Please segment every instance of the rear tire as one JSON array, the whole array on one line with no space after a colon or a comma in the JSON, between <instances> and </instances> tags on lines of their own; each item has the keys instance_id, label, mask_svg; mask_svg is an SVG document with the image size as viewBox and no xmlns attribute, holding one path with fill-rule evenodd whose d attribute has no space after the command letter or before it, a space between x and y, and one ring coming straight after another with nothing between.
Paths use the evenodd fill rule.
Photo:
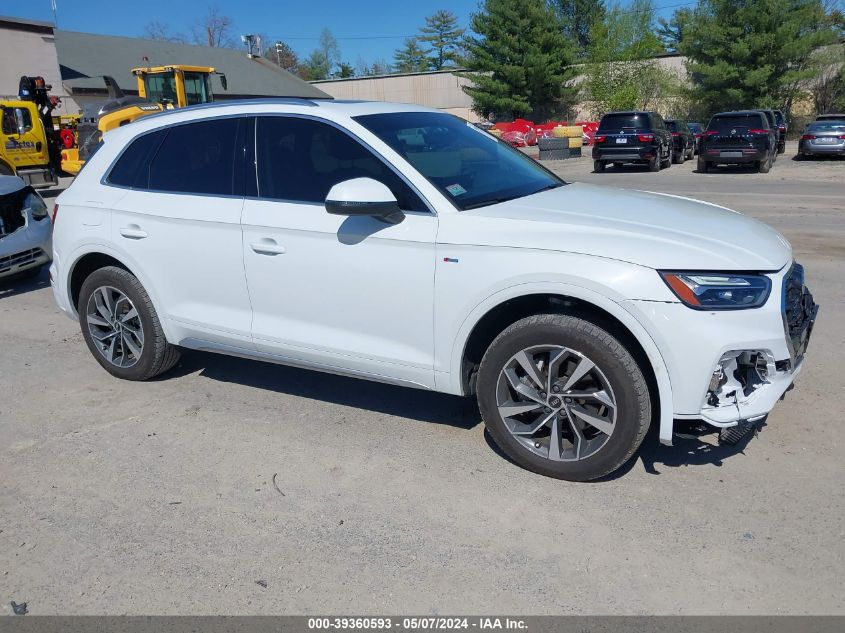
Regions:
<instances>
[{"instance_id":1,"label":"rear tire","mask_svg":"<svg viewBox=\"0 0 845 633\"><path fill-rule=\"evenodd\" d=\"M641 444L651 422L651 399L648 385L641 369L627 348L608 332L587 320L561 314L542 314L521 319L504 330L490 345L481 362L477 386L479 407L491 438L517 464L538 474L573 481L593 480L615 472L633 456Z\"/></svg>"},{"instance_id":2,"label":"rear tire","mask_svg":"<svg viewBox=\"0 0 845 633\"><path fill-rule=\"evenodd\" d=\"M758 161L757 165L757 169L758 173L768 173L771 167L771 163L770 159L766 159L761 161Z\"/></svg>"},{"instance_id":3,"label":"rear tire","mask_svg":"<svg viewBox=\"0 0 845 633\"><path fill-rule=\"evenodd\" d=\"M596 173L600 173L604 172L606 164L603 161L599 160L595 160L594 163L594 172Z\"/></svg>"},{"instance_id":4,"label":"rear tire","mask_svg":"<svg viewBox=\"0 0 845 633\"><path fill-rule=\"evenodd\" d=\"M83 336L92 354L104 369L114 376L126 380L143 381L154 377L172 368L179 359L180 352L178 348L168 343L149 295L134 275L121 268L110 266L95 270L82 284L77 308Z\"/></svg>"},{"instance_id":5,"label":"rear tire","mask_svg":"<svg viewBox=\"0 0 845 633\"><path fill-rule=\"evenodd\" d=\"M678 153L672 151L672 163L677 164L681 164L683 163L685 159L685 155L683 151L682 151Z\"/></svg>"},{"instance_id":6,"label":"rear tire","mask_svg":"<svg viewBox=\"0 0 845 633\"><path fill-rule=\"evenodd\" d=\"M648 171L653 172L659 172L661 168L661 161L659 157L655 157L650 159L648 163Z\"/></svg>"},{"instance_id":7,"label":"rear tire","mask_svg":"<svg viewBox=\"0 0 845 633\"><path fill-rule=\"evenodd\" d=\"M672 147L667 149L667 154L665 159L661 159L660 164L661 169L663 168L667 168L671 167L672 163L672 157L673 151ZM660 156L659 152L657 156Z\"/></svg>"},{"instance_id":8,"label":"rear tire","mask_svg":"<svg viewBox=\"0 0 845 633\"><path fill-rule=\"evenodd\" d=\"M708 173L710 169L710 163L704 159L703 159L700 153L697 162L697 170L701 173Z\"/></svg>"}]
</instances>

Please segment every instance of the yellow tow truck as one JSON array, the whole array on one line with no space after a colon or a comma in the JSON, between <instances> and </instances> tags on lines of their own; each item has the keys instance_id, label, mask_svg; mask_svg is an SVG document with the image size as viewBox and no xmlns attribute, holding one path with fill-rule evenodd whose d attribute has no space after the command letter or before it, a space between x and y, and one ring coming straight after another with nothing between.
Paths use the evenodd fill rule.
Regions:
<instances>
[{"instance_id":1,"label":"yellow tow truck","mask_svg":"<svg viewBox=\"0 0 845 633\"><path fill-rule=\"evenodd\" d=\"M220 75L222 88L227 89L226 77L212 67L185 65L134 67L131 72L136 76L138 97L125 95L113 78L105 76L104 80L109 91L109 99L102 105L88 107L83 110L76 130L77 146L61 151L61 170L73 175L77 174L105 132L124 125L144 116L171 109L212 102L211 75Z\"/></svg>"},{"instance_id":2,"label":"yellow tow truck","mask_svg":"<svg viewBox=\"0 0 845 633\"><path fill-rule=\"evenodd\" d=\"M47 96L51 86L47 85L42 77L22 76L18 98L0 99L0 175L17 175L33 187L47 187L56 185L60 158L57 132L54 127L52 112L59 102L58 98Z\"/></svg>"}]
</instances>

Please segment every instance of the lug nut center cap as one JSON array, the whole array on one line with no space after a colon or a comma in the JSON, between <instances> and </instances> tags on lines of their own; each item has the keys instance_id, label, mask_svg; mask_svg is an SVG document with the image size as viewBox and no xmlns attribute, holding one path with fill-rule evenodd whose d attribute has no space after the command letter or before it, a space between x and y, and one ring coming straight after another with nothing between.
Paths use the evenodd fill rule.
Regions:
<instances>
[{"instance_id":1,"label":"lug nut center cap","mask_svg":"<svg viewBox=\"0 0 845 633\"><path fill-rule=\"evenodd\" d=\"M555 396L553 396L548 400L549 406L550 406L554 408L558 408L562 406L562 401L559 397Z\"/></svg>"}]
</instances>

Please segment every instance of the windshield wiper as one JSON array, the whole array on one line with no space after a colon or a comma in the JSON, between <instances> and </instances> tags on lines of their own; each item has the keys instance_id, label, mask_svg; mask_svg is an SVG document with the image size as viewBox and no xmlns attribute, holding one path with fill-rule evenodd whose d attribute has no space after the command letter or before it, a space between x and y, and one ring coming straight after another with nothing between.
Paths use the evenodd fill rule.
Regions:
<instances>
[{"instance_id":1,"label":"windshield wiper","mask_svg":"<svg viewBox=\"0 0 845 633\"><path fill-rule=\"evenodd\" d=\"M517 196L513 197L507 197L493 198L482 201L475 203L463 206L461 210L468 210L500 203L506 202L515 199L521 196Z\"/></svg>"}]
</instances>

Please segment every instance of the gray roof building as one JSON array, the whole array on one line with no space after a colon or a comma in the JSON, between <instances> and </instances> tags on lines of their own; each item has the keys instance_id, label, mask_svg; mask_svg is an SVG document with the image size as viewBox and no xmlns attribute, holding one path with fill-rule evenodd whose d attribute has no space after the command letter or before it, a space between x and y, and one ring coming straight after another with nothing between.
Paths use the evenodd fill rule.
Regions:
<instances>
[{"instance_id":1,"label":"gray roof building","mask_svg":"<svg viewBox=\"0 0 845 633\"><path fill-rule=\"evenodd\" d=\"M213 85L215 100L222 100L255 97L282 97L331 98L326 93L261 57L251 57L243 50L197 46L164 41L57 30L54 33L62 83L74 98L107 94L102 75L111 75L126 94L137 94L137 82L130 69L145 66L162 66L176 64L210 66L227 76L228 89L223 90L218 80Z\"/></svg>"}]
</instances>

